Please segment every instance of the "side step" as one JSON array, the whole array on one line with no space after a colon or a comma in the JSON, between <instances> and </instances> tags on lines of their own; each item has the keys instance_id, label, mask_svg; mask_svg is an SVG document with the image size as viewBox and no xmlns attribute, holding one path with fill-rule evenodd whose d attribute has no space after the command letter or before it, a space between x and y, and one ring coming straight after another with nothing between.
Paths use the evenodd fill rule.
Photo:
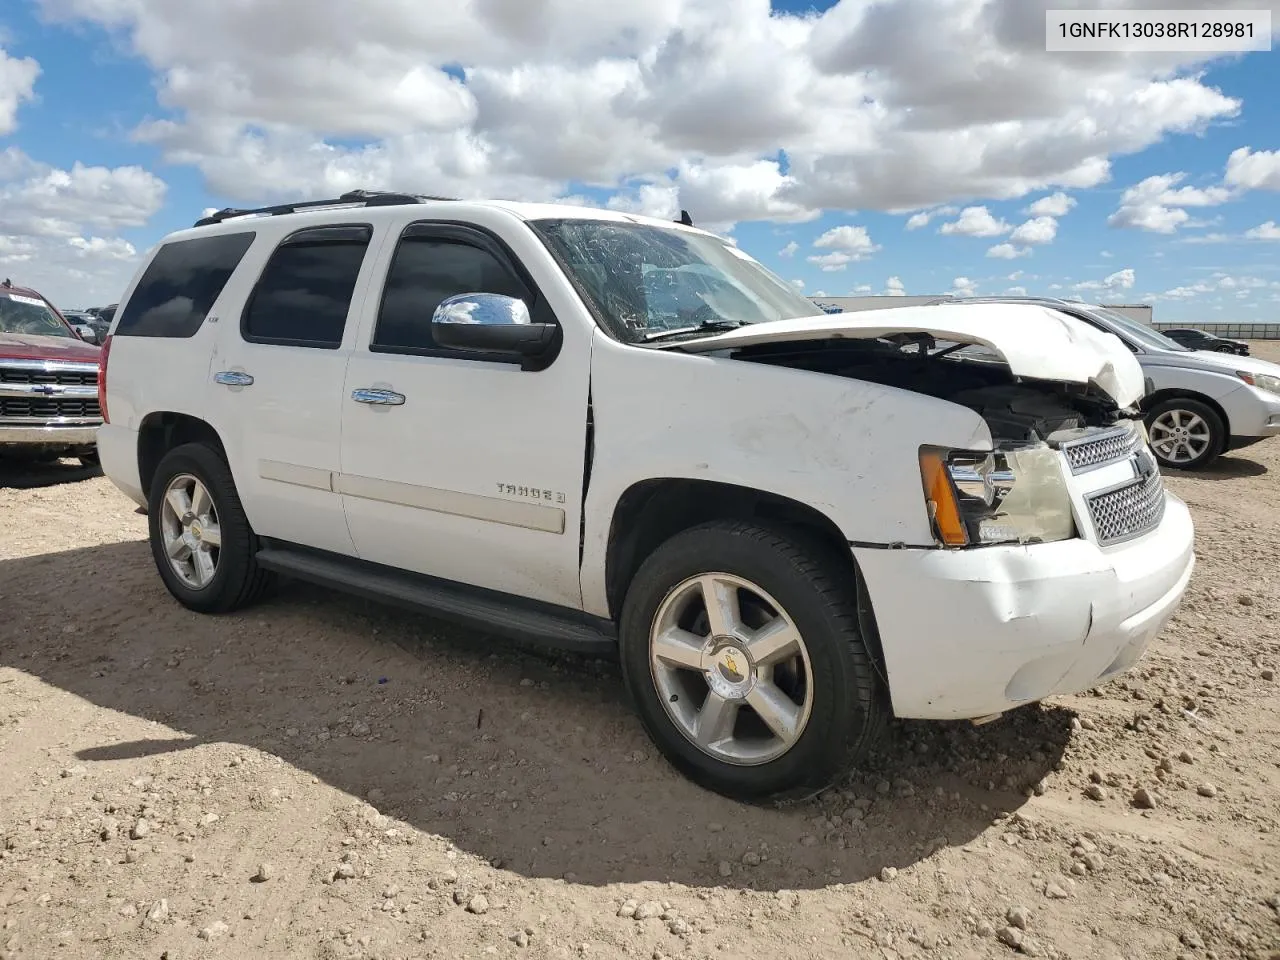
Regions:
<instances>
[{"instance_id":1,"label":"side step","mask_svg":"<svg viewBox=\"0 0 1280 960\"><path fill-rule=\"evenodd\" d=\"M578 611L446 581L352 558L272 542L257 553L257 562L265 569L347 593L432 615L453 623L543 647L580 654L609 658L616 656L617 642L614 623Z\"/></svg>"}]
</instances>

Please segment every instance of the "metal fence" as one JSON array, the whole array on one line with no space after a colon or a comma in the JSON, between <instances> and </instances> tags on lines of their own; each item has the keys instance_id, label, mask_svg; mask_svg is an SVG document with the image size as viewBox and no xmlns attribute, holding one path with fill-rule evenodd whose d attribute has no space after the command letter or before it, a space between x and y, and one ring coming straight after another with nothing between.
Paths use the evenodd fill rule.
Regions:
<instances>
[{"instance_id":1,"label":"metal fence","mask_svg":"<svg viewBox=\"0 0 1280 960\"><path fill-rule=\"evenodd\" d=\"M1152 327L1158 330L1187 328L1193 327L1217 336L1236 339L1259 340L1269 340L1280 339L1280 323L1261 323L1209 322L1193 324L1166 322L1153 322Z\"/></svg>"}]
</instances>

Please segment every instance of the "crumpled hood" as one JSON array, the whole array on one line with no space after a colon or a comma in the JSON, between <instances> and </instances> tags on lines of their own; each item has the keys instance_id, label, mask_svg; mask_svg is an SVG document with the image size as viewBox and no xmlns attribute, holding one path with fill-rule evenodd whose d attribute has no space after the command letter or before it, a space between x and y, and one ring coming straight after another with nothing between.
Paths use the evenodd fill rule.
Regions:
<instances>
[{"instance_id":1,"label":"crumpled hood","mask_svg":"<svg viewBox=\"0 0 1280 960\"><path fill-rule=\"evenodd\" d=\"M0 333L0 357L27 359L85 362L97 363L101 353L100 347L72 337L45 336L10 333Z\"/></svg>"},{"instance_id":2,"label":"crumpled hood","mask_svg":"<svg viewBox=\"0 0 1280 960\"><path fill-rule=\"evenodd\" d=\"M699 354L772 342L837 338L876 338L899 334L923 333L948 342L982 345L997 353L1017 377L1095 385L1113 398L1121 408L1136 404L1145 393L1144 376L1136 358L1120 339L1058 311L1040 305L1019 303L943 304L878 309L853 313L827 314L749 325L721 334L679 343L674 348Z\"/></svg>"}]
</instances>

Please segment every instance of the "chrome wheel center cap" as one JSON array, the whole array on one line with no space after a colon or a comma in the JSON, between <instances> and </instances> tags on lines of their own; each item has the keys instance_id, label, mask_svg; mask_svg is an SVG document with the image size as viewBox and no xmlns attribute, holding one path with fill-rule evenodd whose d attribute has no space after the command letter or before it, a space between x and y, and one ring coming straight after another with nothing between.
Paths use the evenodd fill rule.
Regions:
<instances>
[{"instance_id":1,"label":"chrome wheel center cap","mask_svg":"<svg viewBox=\"0 0 1280 960\"><path fill-rule=\"evenodd\" d=\"M755 685L756 675L755 667L746 651L733 640L716 640L704 658L704 671L709 688L724 699L737 700L744 699Z\"/></svg>"}]
</instances>

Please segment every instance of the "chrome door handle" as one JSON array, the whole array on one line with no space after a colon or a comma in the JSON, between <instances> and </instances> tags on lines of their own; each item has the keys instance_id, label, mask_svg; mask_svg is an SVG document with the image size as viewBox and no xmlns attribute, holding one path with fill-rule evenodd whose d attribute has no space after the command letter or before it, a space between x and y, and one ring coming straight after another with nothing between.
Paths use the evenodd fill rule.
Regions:
<instances>
[{"instance_id":1,"label":"chrome door handle","mask_svg":"<svg viewBox=\"0 0 1280 960\"><path fill-rule=\"evenodd\" d=\"M253 376L247 373L238 371L220 371L213 376L216 383L229 386L248 386L253 384L254 380Z\"/></svg>"},{"instance_id":2,"label":"chrome door handle","mask_svg":"<svg viewBox=\"0 0 1280 960\"><path fill-rule=\"evenodd\" d=\"M361 403L377 405L403 405L406 399L404 395L390 390L367 388L359 388L352 391L352 399Z\"/></svg>"}]
</instances>

